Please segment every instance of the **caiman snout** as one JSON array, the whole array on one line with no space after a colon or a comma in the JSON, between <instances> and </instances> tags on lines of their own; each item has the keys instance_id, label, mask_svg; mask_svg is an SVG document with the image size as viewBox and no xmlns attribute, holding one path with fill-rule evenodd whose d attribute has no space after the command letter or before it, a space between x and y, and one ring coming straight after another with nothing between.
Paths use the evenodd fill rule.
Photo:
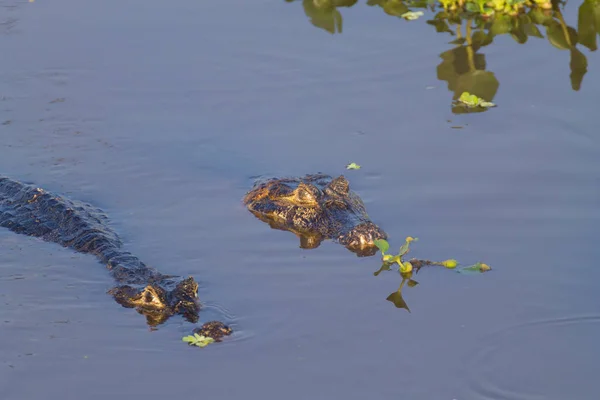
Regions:
<instances>
[{"instance_id":1,"label":"caiman snout","mask_svg":"<svg viewBox=\"0 0 600 400\"><path fill-rule=\"evenodd\" d=\"M387 239L387 235L383 230L373 223L368 222L356 226L351 230L346 233L339 238L339 242L360 256L369 256L373 255L377 252L377 248L374 243L375 240L382 239Z\"/></svg>"}]
</instances>

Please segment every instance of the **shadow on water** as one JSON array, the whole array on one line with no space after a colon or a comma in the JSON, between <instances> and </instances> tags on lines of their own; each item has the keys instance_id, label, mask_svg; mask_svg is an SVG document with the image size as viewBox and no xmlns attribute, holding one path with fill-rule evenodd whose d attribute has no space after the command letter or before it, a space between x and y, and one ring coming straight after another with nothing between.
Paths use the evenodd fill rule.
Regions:
<instances>
[{"instance_id":1,"label":"shadow on water","mask_svg":"<svg viewBox=\"0 0 600 400\"><path fill-rule=\"evenodd\" d=\"M597 50L597 34L600 35L600 2L596 0L584 0L579 7L577 30L564 21L562 11L566 2L542 0L442 0L438 2L427 0L404 1L400 0L368 0L366 5L380 7L387 15L410 21L425 15L421 10L430 11L432 18L425 21L439 33L455 37L448 43L454 47L440 54L441 62L437 67L437 76L440 81L445 81L453 96L452 112L456 114L487 111L482 107L467 108L457 103L462 93L467 92L491 102L498 90L500 84L493 71L487 69L486 57L482 49L493 44L497 37L508 35L520 44L543 42L529 41L529 38L546 38L551 45L560 50L570 51L570 78L572 90L580 90L588 65L587 58L576 45L581 45L592 51ZM304 11L314 26L332 34L342 33L343 21L340 9L351 7L357 4L358 0L302 0ZM284 0L288 2L296 2L301 0Z\"/></svg>"}]
</instances>

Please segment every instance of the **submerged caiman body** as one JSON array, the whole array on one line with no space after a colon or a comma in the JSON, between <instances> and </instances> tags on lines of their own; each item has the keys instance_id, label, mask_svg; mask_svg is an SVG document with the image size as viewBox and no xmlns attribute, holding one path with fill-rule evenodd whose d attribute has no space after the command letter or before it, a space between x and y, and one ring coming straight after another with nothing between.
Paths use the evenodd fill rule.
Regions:
<instances>
[{"instance_id":1,"label":"submerged caiman body","mask_svg":"<svg viewBox=\"0 0 600 400\"><path fill-rule=\"evenodd\" d=\"M302 248L317 248L324 239L332 239L342 244L361 257L375 254L377 250L374 244L374 240L387 238L387 234L371 221L367 213L363 202L357 194L350 190L349 183L343 175L336 178L321 174L313 174L297 178L275 178L258 181L246 195L243 200L248 209L258 218L267 223L273 228L292 232L299 236Z\"/></svg>"},{"instance_id":2,"label":"submerged caiman body","mask_svg":"<svg viewBox=\"0 0 600 400\"><path fill-rule=\"evenodd\" d=\"M108 291L118 303L125 307L134 308L145 316L149 325L154 326L164 322L172 315L180 314L193 323L197 322L200 305L197 296L198 284L192 277L184 278L162 274L155 269L148 266L136 257L123 249L123 243L117 234L109 227L107 217L102 211L87 204L50 193L35 186L23 183L0 175L0 226L17 233L40 238L46 241L54 242L79 252L93 254L108 268L118 285ZM224 326L224 333L230 329Z\"/></svg>"}]
</instances>

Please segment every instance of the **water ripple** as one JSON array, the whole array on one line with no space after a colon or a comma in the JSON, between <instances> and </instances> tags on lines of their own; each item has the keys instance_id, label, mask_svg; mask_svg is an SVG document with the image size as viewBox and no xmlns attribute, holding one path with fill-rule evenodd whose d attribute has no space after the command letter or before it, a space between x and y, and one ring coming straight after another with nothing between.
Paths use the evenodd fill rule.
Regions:
<instances>
[{"instance_id":1,"label":"water ripple","mask_svg":"<svg viewBox=\"0 0 600 400\"><path fill-rule=\"evenodd\" d=\"M467 393L466 398L489 399L536 400L555 398L599 398L590 393L595 382L592 373L600 368L600 355L598 351L597 340L600 335L600 315L592 314L532 321L505 328L483 338L485 342L474 351L465 363ZM577 341L577 347L571 346L571 341ZM561 332L565 329L569 329L568 333Z\"/></svg>"}]
</instances>

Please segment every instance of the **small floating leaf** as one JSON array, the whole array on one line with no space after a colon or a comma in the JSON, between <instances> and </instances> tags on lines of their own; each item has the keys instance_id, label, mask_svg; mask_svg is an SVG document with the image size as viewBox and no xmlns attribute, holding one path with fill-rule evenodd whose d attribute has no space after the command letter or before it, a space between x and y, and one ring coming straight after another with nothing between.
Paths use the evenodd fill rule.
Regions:
<instances>
[{"instance_id":1,"label":"small floating leaf","mask_svg":"<svg viewBox=\"0 0 600 400\"><path fill-rule=\"evenodd\" d=\"M491 270L491 268L489 265L479 262L469 267L462 268L457 270L458 271L456 272L469 274L470 273L479 273L486 272Z\"/></svg>"},{"instance_id":2,"label":"small floating leaf","mask_svg":"<svg viewBox=\"0 0 600 400\"><path fill-rule=\"evenodd\" d=\"M182 338L182 342L183 341L187 343L191 346L205 347L209 344L214 342L214 339L210 337L203 336L196 333L194 335L186 336Z\"/></svg>"},{"instance_id":3,"label":"small floating leaf","mask_svg":"<svg viewBox=\"0 0 600 400\"><path fill-rule=\"evenodd\" d=\"M382 239L378 239L374 241L375 246L384 254L389 248L389 244L386 240Z\"/></svg>"},{"instance_id":4,"label":"small floating leaf","mask_svg":"<svg viewBox=\"0 0 600 400\"><path fill-rule=\"evenodd\" d=\"M186 336L182 338L182 341L189 343L193 343L194 342L197 340L194 336Z\"/></svg>"},{"instance_id":5,"label":"small floating leaf","mask_svg":"<svg viewBox=\"0 0 600 400\"><path fill-rule=\"evenodd\" d=\"M208 345L209 344L214 342L214 339L210 337L204 337L204 340L197 342L196 345L197 346L202 348Z\"/></svg>"},{"instance_id":6,"label":"small floating leaf","mask_svg":"<svg viewBox=\"0 0 600 400\"><path fill-rule=\"evenodd\" d=\"M361 166L353 162L346 165L346 169L351 170L357 170L361 168Z\"/></svg>"},{"instance_id":7,"label":"small floating leaf","mask_svg":"<svg viewBox=\"0 0 600 400\"><path fill-rule=\"evenodd\" d=\"M471 94L468 92L463 92L459 98L458 102L463 105L470 108L478 107L487 108L493 107L497 106L494 103L486 101L473 94Z\"/></svg>"},{"instance_id":8,"label":"small floating leaf","mask_svg":"<svg viewBox=\"0 0 600 400\"><path fill-rule=\"evenodd\" d=\"M407 20L415 20L424 15L425 14L421 11L418 11L414 12L410 11L401 15L401 17Z\"/></svg>"}]
</instances>

